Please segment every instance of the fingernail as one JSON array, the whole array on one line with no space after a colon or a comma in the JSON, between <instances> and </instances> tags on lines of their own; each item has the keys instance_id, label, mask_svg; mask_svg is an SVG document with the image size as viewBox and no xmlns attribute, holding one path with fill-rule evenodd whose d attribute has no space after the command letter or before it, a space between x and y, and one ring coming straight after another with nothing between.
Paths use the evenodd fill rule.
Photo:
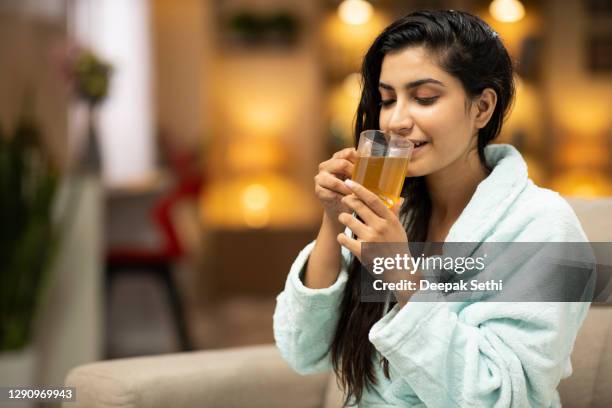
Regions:
<instances>
[{"instance_id":1,"label":"fingernail","mask_svg":"<svg viewBox=\"0 0 612 408\"><path fill-rule=\"evenodd\" d=\"M354 183L351 179L348 178L344 180L345 185L352 189L355 185L355 181Z\"/></svg>"}]
</instances>

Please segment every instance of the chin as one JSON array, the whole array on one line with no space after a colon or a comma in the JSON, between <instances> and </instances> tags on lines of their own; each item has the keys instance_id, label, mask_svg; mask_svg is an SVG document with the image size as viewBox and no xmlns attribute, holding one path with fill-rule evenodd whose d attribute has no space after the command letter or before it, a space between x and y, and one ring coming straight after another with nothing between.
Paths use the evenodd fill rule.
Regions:
<instances>
[{"instance_id":1,"label":"chin","mask_svg":"<svg viewBox=\"0 0 612 408\"><path fill-rule=\"evenodd\" d=\"M420 177L425 176L432 173L433 172L432 168L424 163L411 163L408 165L408 169L406 173L406 177Z\"/></svg>"}]
</instances>

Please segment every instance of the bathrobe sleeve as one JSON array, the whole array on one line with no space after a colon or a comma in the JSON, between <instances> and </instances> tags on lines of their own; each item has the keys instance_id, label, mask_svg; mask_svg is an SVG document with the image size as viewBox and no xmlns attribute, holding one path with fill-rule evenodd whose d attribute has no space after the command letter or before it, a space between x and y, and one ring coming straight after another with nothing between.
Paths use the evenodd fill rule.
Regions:
<instances>
[{"instance_id":1,"label":"bathrobe sleeve","mask_svg":"<svg viewBox=\"0 0 612 408\"><path fill-rule=\"evenodd\" d=\"M294 370L301 374L309 374L326 371L331 369L330 349L339 316L339 307L348 276L347 271L352 255L346 248L342 247L341 270L336 281L330 287L321 289L312 289L304 286L302 279L306 264L316 241L312 241L300 252L291 267L284 289L276 298L276 307L273 317L273 327L276 344L282 356Z\"/></svg>"},{"instance_id":2,"label":"bathrobe sleeve","mask_svg":"<svg viewBox=\"0 0 612 408\"><path fill-rule=\"evenodd\" d=\"M578 330L586 316L590 302L558 302L538 303L516 302L474 302L457 313L446 302L419 302L412 299L401 310L397 305L371 328L369 339L394 369L428 407L549 407L558 403L556 389L560 380L571 373L570 355ZM584 242L586 237L571 213L568 222L560 222L559 218L537 217L523 230L522 241L542 241L542 231L548 231L547 241L572 242Z\"/></svg>"}]
</instances>

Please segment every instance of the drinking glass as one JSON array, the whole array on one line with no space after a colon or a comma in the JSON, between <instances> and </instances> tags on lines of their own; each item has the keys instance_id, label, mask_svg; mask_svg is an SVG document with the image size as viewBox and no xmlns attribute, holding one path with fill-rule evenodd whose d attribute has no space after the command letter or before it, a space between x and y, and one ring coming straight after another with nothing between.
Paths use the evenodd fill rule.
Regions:
<instances>
[{"instance_id":1,"label":"drinking glass","mask_svg":"<svg viewBox=\"0 0 612 408\"><path fill-rule=\"evenodd\" d=\"M377 130L366 130L361 132L357 151L359 155L351 179L359 183L377 195L387 207L391 207L400 200L400 195L413 149L415 145L408 140L394 133Z\"/></svg>"}]
</instances>

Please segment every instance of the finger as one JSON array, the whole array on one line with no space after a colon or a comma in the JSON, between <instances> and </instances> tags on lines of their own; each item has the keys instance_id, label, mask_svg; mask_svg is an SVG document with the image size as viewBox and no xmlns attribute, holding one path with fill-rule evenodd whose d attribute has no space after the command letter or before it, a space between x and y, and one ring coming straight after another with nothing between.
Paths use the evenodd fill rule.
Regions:
<instances>
[{"instance_id":1,"label":"finger","mask_svg":"<svg viewBox=\"0 0 612 408\"><path fill-rule=\"evenodd\" d=\"M390 219L393 217L393 213L386 207L381 198L360 184L349 179L343 181L361 201L362 201L377 215L382 218L386 219Z\"/></svg>"},{"instance_id":2,"label":"finger","mask_svg":"<svg viewBox=\"0 0 612 408\"><path fill-rule=\"evenodd\" d=\"M341 202L351 209L356 212L359 217L364 221L366 225L371 226L378 222L380 218L360 199L353 193L349 195L344 196L341 200Z\"/></svg>"},{"instance_id":3,"label":"finger","mask_svg":"<svg viewBox=\"0 0 612 408\"><path fill-rule=\"evenodd\" d=\"M332 201L337 200L339 203L344 196L344 195L330 190L317 185L315 188L315 192L318 197L327 201Z\"/></svg>"},{"instance_id":4,"label":"finger","mask_svg":"<svg viewBox=\"0 0 612 408\"><path fill-rule=\"evenodd\" d=\"M369 227L356 218L350 214L346 213L342 213L338 215L338 219L341 223L349 228L355 235L359 237L366 237L369 231Z\"/></svg>"},{"instance_id":5,"label":"finger","mask_svg":"<svg viewBox=\"0 0 612 408\"><path fill-rule=\"evenodd\" d=\"M343 176L342 179L343 180L348 177L350 178L353 174L354 164L350 161L346 159L331 159L322 163L319 167L319 172L325 171L341 176Z\"/></svg>"},{"instance_id":6,"label":"finger","mask_svg":"<svg viewBox=\"0 0 612 408\"><path fill-rule=\"evenodd\" d=\"M352 192L343 182L335 176L327 172L321 172L315 176L315 184L319 186L332 191L341 194L340 198L348 194L352 194Z\"/></svg>"},{"instance_id":7,"label":"finger","mask_svg":"<svg viewBox=\"0 0 612 408\"><path fill-rule=\"evenodd\" d=\"M345 247L359 259L361 260L361 241L351 238L344 233L340 233L337 237L337 242L341 245Z\"/></svg>"},{"instance_id":8,"label":"finger","mask_svg":"<svg viewBox=\"0 0 612 408\"><path fill-rule=\"evenodd\" d=\"M353 163L355 163L358 157L358 153L356 149L354 147L350 147L341 150L335 153L332 157L338 159L346 159L352 162Z\"/></svg>"}]
</instances>

